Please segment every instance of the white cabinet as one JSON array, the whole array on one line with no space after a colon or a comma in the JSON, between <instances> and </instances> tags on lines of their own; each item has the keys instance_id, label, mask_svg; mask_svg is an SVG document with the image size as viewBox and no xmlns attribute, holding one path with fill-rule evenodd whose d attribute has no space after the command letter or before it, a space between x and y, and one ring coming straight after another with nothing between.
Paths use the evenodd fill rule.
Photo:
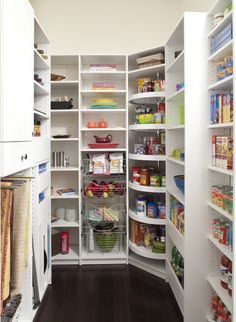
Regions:
<instances>
[{"instance_id":1,"label":"white cabinet","mask_svg":"<svg viewBox=\"0 0 236 322\"><path fill-rule=\"evenodd\" d=\"M32 151L32 143L30 142L20 142L22 143L14 142L10 142L8 143L0 143L0 177L3 177L31 167L32 165L33 158Z\"/></svg>"},{"instance_id":2,"label":"white cabinet","mask_svg":"<svg viewBox=\"0 0 236 322\"><path fill-rule=\"evenodd\" d=\"M1 53L0 71L1 75L0 84L1 84L0 95L1 104L0 105L0 142L18 141L30 141L32 137L33 121L33 70L34 58L33 54L34 24L34 12L28 1L24 0L1 0L1 15L0 19L1 25L1 41L0 45Z\"/></svg>"}]
</instances>

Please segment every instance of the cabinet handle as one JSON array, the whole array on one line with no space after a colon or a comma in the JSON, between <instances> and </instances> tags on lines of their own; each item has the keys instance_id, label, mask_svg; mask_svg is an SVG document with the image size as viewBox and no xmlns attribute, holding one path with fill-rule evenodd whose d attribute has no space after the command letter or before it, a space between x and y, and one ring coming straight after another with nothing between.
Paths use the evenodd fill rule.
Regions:
<instances>
[{"instance_id":1,"label":"cabinet handle","mask_svg":"<svg viewBox=\"0 0 236 322\"><path fill-rule=\"evenodd\" d=\"M27 160L28 156L27 154L21 156L21 161Z\"/></svg>"}]
</instances>

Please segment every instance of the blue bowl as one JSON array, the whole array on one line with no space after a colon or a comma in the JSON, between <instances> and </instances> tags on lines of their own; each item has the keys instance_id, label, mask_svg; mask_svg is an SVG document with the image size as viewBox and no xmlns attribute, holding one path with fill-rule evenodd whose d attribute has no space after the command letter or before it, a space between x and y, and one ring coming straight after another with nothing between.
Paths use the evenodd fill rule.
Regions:
<instances>
[{"instance_id":1,"label":"blue bowl","mask_svg":"<svg viewBox=\"0 0 236 322\"><path fill-rule=\"evenodd\" d=\"M178 176L174 176L174 181L178 189L183 193L184 193L184 175L176 175Z\"/></svg>"}]
</instances>

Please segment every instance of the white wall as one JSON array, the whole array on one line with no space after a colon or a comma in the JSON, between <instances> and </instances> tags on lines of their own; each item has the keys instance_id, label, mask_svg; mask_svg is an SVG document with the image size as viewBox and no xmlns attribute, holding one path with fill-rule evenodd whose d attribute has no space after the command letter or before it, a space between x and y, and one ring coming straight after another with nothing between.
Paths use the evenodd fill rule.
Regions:
<instances>
[{"instance_id":1,"label":"white wall","mask_svg":"<svg viewBox=\"0 0 236 322\"><path fill-rule=\"evenodd\" d=\"M164 44L175 26L185 10L207 10L211 7L213 0L138 0L66 0L30 0L35 10L37 17L47 33L51 41L52 49L52 53L60 54L65 53L130 53Z\"/></svg>"}]
</instances>

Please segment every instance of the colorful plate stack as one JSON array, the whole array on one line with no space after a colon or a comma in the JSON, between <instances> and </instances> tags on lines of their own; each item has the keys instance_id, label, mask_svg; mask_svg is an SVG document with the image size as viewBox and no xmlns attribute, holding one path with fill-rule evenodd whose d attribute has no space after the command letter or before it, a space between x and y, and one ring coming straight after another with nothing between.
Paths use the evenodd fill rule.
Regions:
<instances>
[{"instance_id":1,"label":"colorful plate stack","mask_svg":"<svg viewBox=\"0 0 236 322\"><path fill-rule=\"evenodd\" d=\"M116 109L117 107L117 103L114 99L110 98L99 98L97 99L93 99L92 102L91 109Z\"/></svg>"},{"instance_id":2,"label":"colorful plate stack","mask_svg":"<svg viewBox=\"0 0 236 322\"><path fill-rule=\"evenodd\" d=\"M115 83L112 81L103 81L101 82L93 82L92 85L92 89L95 90L114 90L115 88Z\"/></svg>"}]
</instances>

